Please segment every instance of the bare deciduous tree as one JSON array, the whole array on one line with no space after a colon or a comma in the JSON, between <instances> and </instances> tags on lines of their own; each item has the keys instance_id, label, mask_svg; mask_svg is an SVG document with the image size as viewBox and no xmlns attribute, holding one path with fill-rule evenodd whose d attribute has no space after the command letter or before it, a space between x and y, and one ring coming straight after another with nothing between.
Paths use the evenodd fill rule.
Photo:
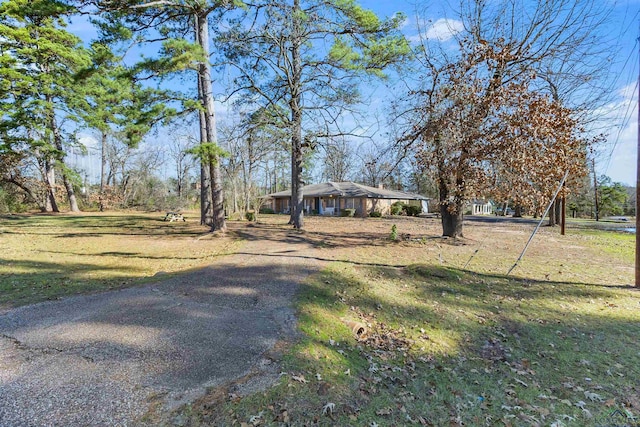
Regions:
<instances>
[{"instance_id":1,"label":"bare deciduous tree","mask_svg":"<svg viewBox=\"0 0 640 427\"><path fill-rule=\"evenodd\" d=\"M233 126L227 126L223 128L221 142L230 155L223 165L230 183L232 195L233 211L245 211L256 208L253 203L258 195L259 186L257 182L258 174L261 169L267 171L269 161L278 157L277 153L285 150L286 133L283 126L279 121L279 114L267 108L258 108L254 111L240 114Z\"/></svg>"},{"instance_id":2,"label":"bare deciduous tree","mask_svg":"<svg viewBox=\"0 0 640 427\"><path fill-rule=\"evenodd\" d=\"M173 161L176 175L176 190L178 199L182 201L184 194L184 190L189 184L188 180L191 172L195 166L195 160L190 151L198 142L190 135L186 134L174 134L169 143L167 149L169 155Z\"/></svg>"},{"instance_id":3,"label":"bare deciduous tree","mask_svg":"<svg viewBox=\"0 0 640 427\"><path fill-rule=\"evenodd\" d=\"M349 143L345 137L333 138L327 143L323 145L324 154L321 159L322 163L322 174L323 180L341 182L350 180L355 173L354 166L354 157L352 149Z\"/></svg>"},{"instance_id":4,"label":"bare deciduous tree","mask_svg":"<svg viewBox=\"0 0 640 427\"><path fill-rule=\"evenodd\" d=\"M425 168L436 172L444 236L462 236L462 217L465 203L471 198L487 194L499 187L510 190L512 196L524 195L534 187L545 197L549 197L549 188L560 180L568 169L580 175L589 138L584 136L578 111L566 107L579 105L553 93L548 77L562 64L581 63L583 76L598 71L581 61L586 53L596 50L593 35L599 32L608 15L608 7L595 0L577 3L569 0L554 0L543 2L487 2L480 0L462 0L459 14L459 25L450 29L456 48L425 37L416 52L417 62L424 77L410 94L415 106L404 113L406 127L402 143L417 149L417 156ZM572 100L569 91L565 89L564 94Z\"/></svg>"}]
</instances>

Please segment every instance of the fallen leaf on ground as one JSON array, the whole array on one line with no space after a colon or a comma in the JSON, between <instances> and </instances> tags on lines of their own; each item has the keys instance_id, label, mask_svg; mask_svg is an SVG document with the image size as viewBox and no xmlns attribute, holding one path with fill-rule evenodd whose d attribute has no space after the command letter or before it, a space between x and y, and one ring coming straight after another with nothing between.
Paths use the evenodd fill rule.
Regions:
<instances>
[{"instance_id":1,"label":"fallen leaf on ground","mask_svg":"<svg viewBox=\"0 0 640 427\"><path fill-rule=\"evenodd\" d=\"M601 396L595 393L587 391L584 391L584 394L586 398L592 401L603 402L604 400Z\"/></svg>"},{"instance_id":2,"label":"fallen leaf on ground","mask_svg":"<svg viewBox=\"0 0 640 427\"><path fill-rule=\"evenodd\" d=\"M293 374L292 379L301 383L306 383L308 382L303 375L299 376L294 375Z\"/></svg>"},{"instance_id":3,"label":"fallen leaf on ground","mask_svg":"<svg viewBox=\"0 0 640 427\"><path fill-rule=\"evenodd\" d=\"M324 415L328 415L333 414L333 413L335 409L335 403L329 402L323 406L322 413Z\"/></svg>"}]
</instances>

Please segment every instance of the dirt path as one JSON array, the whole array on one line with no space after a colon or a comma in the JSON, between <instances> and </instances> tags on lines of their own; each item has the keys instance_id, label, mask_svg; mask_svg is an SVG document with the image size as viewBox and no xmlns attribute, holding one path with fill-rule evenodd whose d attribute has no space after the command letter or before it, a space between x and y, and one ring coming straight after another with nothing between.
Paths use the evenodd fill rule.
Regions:
<instances>
[{"instance_id":1,"label":"dirt path","mask_svg":"<svg viewBox=\"0 0 640 427\"><path fill-rule=\"evenodd\" d=\"M314 257L317 251L302 235L280 226L241 227L237 232L248 241L240 253L226 257L208 268L146 286L28 306L13 310L0 317L0 426L119 426L138 425L154 404L170 408L199 397L207 388L226 383L255 371L269 373L271 361L264 354L280 340L290 338L295 334L295 320L290 301L301 282L309 275L319 270L323 263ZM265 375L256 375L256 385L265 380Z\"/></svg>"}]
</instances>

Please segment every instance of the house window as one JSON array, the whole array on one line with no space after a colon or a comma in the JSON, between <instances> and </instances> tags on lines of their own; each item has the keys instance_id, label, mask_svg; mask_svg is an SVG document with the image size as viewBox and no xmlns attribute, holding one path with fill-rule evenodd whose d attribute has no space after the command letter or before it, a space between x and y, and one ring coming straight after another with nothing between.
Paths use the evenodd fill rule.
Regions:
<instances>
[{"instance_id":1,"label":"house window","mask_svg":"<svg viewBox=\"0 0 640 427\"><path fill-rule=\"evenodd\" d=\"M326 202L325 206L328 208L335 208L335 199L333 198L329 198L325 200L327 201Z\"/></svg>"},{"instance_id":2,"label":"house window","mask_svg":"<svg viewBox=\"0 0 640 427\"><path fill-rule=\"evenodd\" d=\"M289 213L290 211L289 207L290 203L290 199L286 198L284 199L280 199L280 204L279 202L280 207L279 212L284 213Z\"/></svg>"},{"instance_id":3,"label":"house window","mask_svg":"<svg viewBox=\"0 0 640 427\"><path fill-rule=\"evenodd\" d=\"M348 209L356 209L356 199L354 198L348 198L346 199L345 200L345 208Z\"/></svg>"}]
</instances>

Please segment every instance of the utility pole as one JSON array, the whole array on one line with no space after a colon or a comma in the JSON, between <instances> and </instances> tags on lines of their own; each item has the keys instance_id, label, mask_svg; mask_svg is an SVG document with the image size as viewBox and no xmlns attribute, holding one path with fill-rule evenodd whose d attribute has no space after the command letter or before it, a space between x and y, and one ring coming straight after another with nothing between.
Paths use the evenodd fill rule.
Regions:
<instances>
[{"instance_id":1,"label":"utility pole","mask_svg":"<svg viewBox=\"0 0 640 427\"><path fill-rule=\"evenodd\" d=\"M599 213L598 196L597 177L595 167L595 158L593 158L592 161L592 165L594 177L594 183L595 203L595 220L599 222Z\"/></svg>"},{"instance_id":2,"label":"utility pole","mask_svg":"<svg viewBox=\"0 0 640 427\"><path fill-rule=\"evenodd\" d=\"M635 214L636 218L636 230L635 267L635 286L640 289L640 241L638 237L638 230L640 226L640 216L638 215L638 211L640 191L640 98L638 101L638 123L637 146L637 168L636 191L636 210ZM639 68L638 82L640 82L640 70ZM639 47L639 64L640 62L640 45ZM638 89L640 95L640 86ZM640 36L638 39L640 43Z\"/></svg>"}]
</instances>

